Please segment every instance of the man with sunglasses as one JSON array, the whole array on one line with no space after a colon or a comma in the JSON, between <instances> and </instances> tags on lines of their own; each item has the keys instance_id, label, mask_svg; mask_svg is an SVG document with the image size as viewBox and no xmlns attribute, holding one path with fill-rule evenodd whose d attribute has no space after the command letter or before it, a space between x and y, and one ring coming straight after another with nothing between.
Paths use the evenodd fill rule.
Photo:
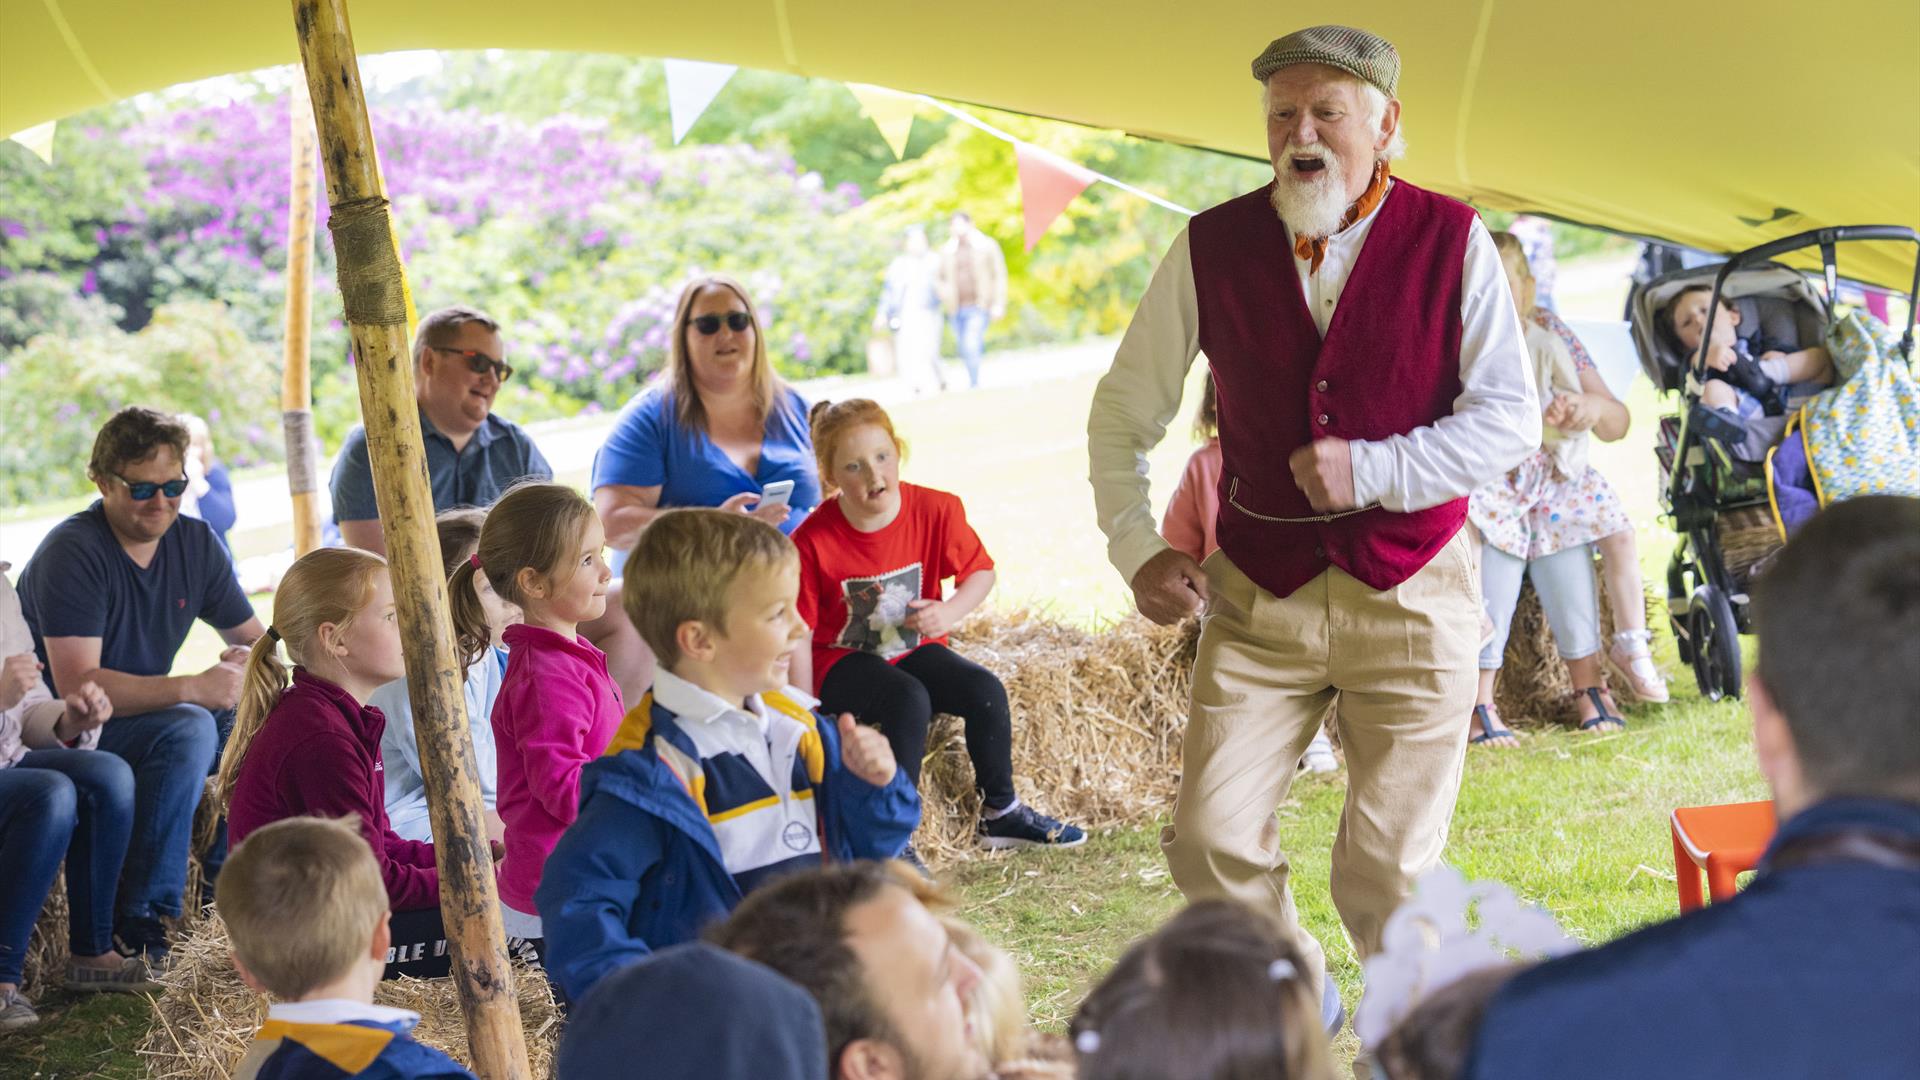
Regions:
<instances>
[{"instance_id":1,"label":"man with sunglasses","mask_svg":"<svg viewBox=\"0 0 1920 1080\"><path fill-rule=\"evenodd\" d=\"M495 396L514 371L504 360L504 346L496 320L470 307L455 306L433 311L419 322L414 345L416 391L435 512L461 507L488 507L515 482L525 479L551 480L553 471L526 431L492 412ZM364 427L356 427L349 433L336 460L330 484L334 515L346 544L385 555Z\"/></svg>"},{"instance_id":2,"label":"man with sunglasses","mask_svg":"<svg viewBox=\"0 0 1920 1080\"><path fill-rule=\"evenodd\" d=\"M156 970L165 964L168 943L160 918L180 915L193 820L204 784L239 696L247 649L265 630L237 582L223 541L201 520L179 516L190 433L171 415L138 406L116 412L98 433L87 468L101 498L52 529L26 566L17 589L40 661L56 697L93 682L106 692L115 713L102 730L98 747L126 759L135 774L134 824L116 903L115 936L125 951L145 955ZM196 618L214 626L229 647L214 665L196 674L172 675L175 657ZM208 872L216 872L225 843L218 841Z\"/></svg>"}]
</instances>

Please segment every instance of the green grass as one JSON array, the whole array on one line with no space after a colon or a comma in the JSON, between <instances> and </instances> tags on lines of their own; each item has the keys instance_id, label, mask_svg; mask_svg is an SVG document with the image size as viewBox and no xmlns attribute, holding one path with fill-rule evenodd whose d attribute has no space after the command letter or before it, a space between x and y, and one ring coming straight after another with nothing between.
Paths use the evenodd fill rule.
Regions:
<instances>
[{"instance_id":1,"label":"green grass","mask_svg":"<svg viewBox=\"0 0 1920 1080\"><path fill-rule=\"evenodd\" d=\"M1471 753L1445 857L1471 877L1504 880L1526 899L1545 905L1582 941L1601 942L1674 914L1676 906L1666 816L1674 806L1763 798L1765 790L1752 764L1745 715L1738 703L1704 703L1665 644L1661 659L1675 675L1673 705L1632 710L1625 734L1589 737L1558 730L1531 733L1518 751ZM946 395L898 406L893 416L910 443L905 479L958 492L1001 571L996 604L1038 604L1070 621L1094 625L1127 612L1130 597L1105 557L1088 486L1084 426L1096 377L1087 375L1032 386ZM1131 941L1159 924L1180 903L1157 847L1157 826L1143 825L1098 836L1079 852L1006 854L963 864L948 874L965 914L1021 959L1035 1020L1058 1029L1094 982ZM139 1039L144 1004L126 999L71 1001L49 998L48 1023L36 1034L0 1041L0 1076L136 1076L130 1048ZM1320 939L1350 1007L1358 998L1360 969L1326 893L1328 855L1344 792L1343 777L1302 777L1281 813L1283 843L1292 860L1296 900L1306 927ZM1637 427L1623 443L1595 445L1594 460L1618 486L1640 529L1642 565L1657 583L1672 537L1658 520L1651 438L1660 404L1643 382L1630 399ZM1157 510L1163 506L1191 448L1184 415L1149 461ZM179 671L203 669L218 652L217 637L200 627L180 654ZM1351 1056L1350 1034L1337 1048ZM254 598L265 617L269 598Z\"/></svg>"}]
</instances>

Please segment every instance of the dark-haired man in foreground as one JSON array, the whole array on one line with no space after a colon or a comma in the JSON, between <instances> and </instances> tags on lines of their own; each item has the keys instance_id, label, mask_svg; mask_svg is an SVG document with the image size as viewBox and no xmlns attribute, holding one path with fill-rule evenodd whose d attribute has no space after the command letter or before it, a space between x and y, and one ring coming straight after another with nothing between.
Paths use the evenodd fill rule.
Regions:
<instances>
[{"instance_id":1,"label":"dark-haired man in foreground","mask_svg":"<svg viewBox=\"0 0 1920 1080\"><path fill-rule=\"evenodd\" d=\"M1795 535L1753 588L1760 656L1747 685L1758 763L1773 793L1781 825L1751 885L1734 899L1522 973L1488 1008L1466 1075L1483 1080L1652 1076L1737 1077L1909 1077L1920 1075L1920 734L1920 499L1873 495L1824 510Z\"/></svg>"}]
</instances>

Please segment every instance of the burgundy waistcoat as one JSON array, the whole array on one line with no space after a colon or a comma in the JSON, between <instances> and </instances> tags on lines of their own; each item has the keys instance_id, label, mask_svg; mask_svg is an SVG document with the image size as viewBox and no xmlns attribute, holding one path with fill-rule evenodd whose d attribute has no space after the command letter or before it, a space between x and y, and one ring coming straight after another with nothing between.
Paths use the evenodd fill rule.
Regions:
<instances>
[{"instance_id":1,"label":"burgundy waistcoat","mask_svg":"<svg viewBox=\"0 0 1920 1080\"><path fill-rule=\"evenodd\" d=\"M1377 213L1322 340L1310 313L1292 255L1292 243L1264 188L1207 210L1192 220L1189 236L1199 319L1199 346L1208 358L1217 387L1223 467L1219 485L1218 543L1238 569L1275 596L1285 597L1333 564L1377 591L1395 587L1423 567L1460 529L1466 517L1466 498L1404 515L1376 508L1348 516L1291 525L1262 519L1317 516L1291 477L1288 456L1314 439L1382 440L1449 416L1458 393L1464 256L1475 212L1464 204L1396 180Z\"/></svg>"}]
</instances>

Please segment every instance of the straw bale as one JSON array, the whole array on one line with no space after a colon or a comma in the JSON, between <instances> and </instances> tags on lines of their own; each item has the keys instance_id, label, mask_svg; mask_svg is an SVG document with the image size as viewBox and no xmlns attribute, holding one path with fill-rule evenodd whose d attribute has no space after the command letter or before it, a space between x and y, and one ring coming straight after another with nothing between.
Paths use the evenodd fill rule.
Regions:
<instances>
[{"instance_id":1,"label":"straw bale","mask_svg":"<svg viewBox=\"0 0 1920 1080\"><path fill-rule=\"evenodd\" d=\"M1526 727L1557 723L1575 725L1579 715L1571 696L1573 688L1530 580L1523 587L1515 612L1503 664L1495 689L1495 702L1502 719L1511 726ZM1611 641L1615 626L1605 581L1596 573L1603 653ZM1626 682L1609 670L1606 678L1615 701L1625 710L1635 701ZM1656 625L1649 600L1649 628Z\"/></svg>"},{"instance_id":2,"label":"straw bale","mask_svg":"<svg viewBox=\"0 0 1920 1080\"><path fill-rule=\"evenodd\" d=\"M1737 590L1747 589L1756 565L1783 545L1780 534L1770 511L1759 506L1722 512L1715 520L1713 528L1724 564Z\"/></svg>"},{"instance_id":3,"label":"straw bale","mask_svg":"<svg viewBox=\"0 0 1920 1080\"><path fill-rule=\"evenodd\" d=\"M137 1050L147 1064L147 1075L156 1080L223 1080L231 1074L266 1015L267 999L248 990L231 965L226 930L217 915L209 915L175 943L172 966L162 978L164 990L157 1000L153 1026ZM381 983L375 994L375 1003L412 1010L422 1017L412 1036L469 1065L465 1024L452 980L400 979ZM550 1077L563 1019L543 971L515 964L514 976L533 1076Z\"/></svg>"},{"instance_id":4,"label":"straw bale","mask_svg":"<svg viewBox=\"0 0 1920 1080\"><path fill-rule=\"evenodd\" d=\"M1021 795L1046 812L1093 830L1145 822L1171 807L1179 776L1179 746L1187 710L1198 623L1161 628L1134 614L1097 633L1059 623L1031 610L989 610L978 613L954 634L955 649L998 674L1007 687L1013 719L1013 764ZM922 856L938 864L969 856L977 850L973 833L980 806L958 718L937 719L922 772L923 821L914 843Z\"/></svg>"}]
</instances>

